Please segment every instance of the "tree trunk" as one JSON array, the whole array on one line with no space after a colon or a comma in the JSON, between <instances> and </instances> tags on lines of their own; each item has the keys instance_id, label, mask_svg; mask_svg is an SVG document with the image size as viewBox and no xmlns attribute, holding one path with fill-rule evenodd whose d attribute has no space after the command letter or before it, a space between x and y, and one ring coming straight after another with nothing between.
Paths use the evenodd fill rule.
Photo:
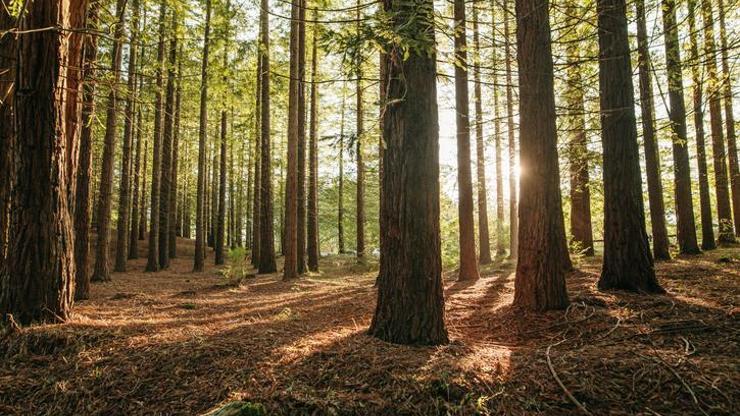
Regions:
<instances>
[{"instance_id":1,"label":"tree trunk","mask_svg":"<svg viewBox=\"0 0 740 416\"><path fill-rule=\"evenodd\" d=\"M160 4L159 27L159 38L157 54L155 101L154 129L152 148L152 174L150 198L150 225L148 255L145 271L150 272L155 272L159 270L160 259L159 250L160 216L160 189L162 149L164 119L163 114L163 74L165 63L165 21L167 5L166 0L161 0Z\"/></svg>"},{"instance_id":2,"label":"tree trunk","mask_svg":"<svg viewBox=\"0 0 740 416\"><path fill-rule=\"evenodd\" d=\"M697 158L702 236L701 249L706 250L716 249L712 217L711 199L708 178L708 171L706 154L703 101L703 83L701 71L701 63L698 50L697 32L695 17L696 4L695 0L688 0L687 6L688 12L691 64L694 123L696 136Z\"/></svg>"},{"instance_id":3,"label":"tree trunk","mask_svg":"<svg viewBox=\"0 0 740 416\"><path fill-rule=\"evenodd\" d=\"M309 147L309 170L307 208L307 247L308 269L313 272L318 272L320 251L319 242L318 201L318 114L317 69L318 65L317 60L317 45L319 33L317 23L313 23L312 36L311 67L310 106ZM313 16L313 21L318 20L318 11L314 9Z\"/></svg>"},{"instance_id":4,"label":"tree trunk","mask_svg":"<svg viewBox=\"0 0 740 416\"><path fill-rule=\"evenodd\" d=\"M565 274L571 267L566 241L561 198L558 159L553 69L548 8L538 0L516 0L517 34L517 59L519 71L520 120L520 159L526 173L521 178L521 188L519 242L519 256L516 271L514 305L531 310L540 311L565 308L569 303L565 283Z\"/></svg>"},{"instance_id":5,"label":"tree trunk","mask_svg":"<svg viewBox=\"0 0 740 416\"><path fill-rule=\"evenodd\" d=\"M715 183L719 229L718 239L719 243L735 243L735 239L728 185L728 175L726 161L727 155L725 149L722 125L722 112L721 105L722 91L717 69L717 54L714 36L714 21L711 0L702 0L702 10L704 25L704 40L705 62L709 82L707 94L709 103Z\"/></svg>"},{"instance_id":6,"label":"tree trunk","mask_svg":"<svg viewBox=\"0 0 740 416\"><path fill-rule=\"evenodd\" d=\"M441 249L439 219L439 143L436 80L436 57L434 51L434 26L424 23L432 20L433 4L431 0L425 0L415 4L385 0L385 7L391 11L391 24L395 27L404 27L422 47L410 50L406 60L399 44L389 49L388 66L388 99L383 121L384 137L387 142L384 157L383 194L381 212L384 224L377 304L369 331L371 335L390 342L404 344L445 344L448 340L444 319L444 302L441 275Z\"/></svg>"},{"instance_id":7,"label":"tree trunk","mask_svg":"<svg viewBox=\"0 0 740 416\"><path fill-rule=\"evenodd\" d=\"M471 168L468 75L468 68L466 30L466 13L464 0L454 0L455 37L454 41L456 61L455 70L455 89L457 145L458 191L459 252L459 261L458 280L477 280L479 276L475 247L473 205L473 192Z\"/></svg>"},{"instance_id":8,"label":"tree trunk","mask_svg":"<svg viewBox=\"0 0 740 416\"><path fill-rule=\"evenodd\" d=\"M488 215L487 187L485 171L485 147L483 133L482 92L480 70L480 44L478 7L475 1L472 5L473 15L473 32L474 52L473 65L474 79L475 115L477 192L478 196L478 212L479 260L480 264L488 264L492 262L490 245Z\"/></svg>"},{"instance_id":9,"label":"tree trunk","mask_svg":"<svg viewBox=\"0 0 740 416\"><path fill-rule=\"evenodd\" d=\"M204 270L205 244L205 196L206 174L206 156L208 88L208 61L210 37L211 0L206 0L206 19L201 67L200 106L199 135L198 160L198 171L196 201L196 236L193 272L201 272Z\"/></svg>"},{"instance_id":10,"label":"tree trunk","mask_svg":"<svg viewBox=\"0 0 740 416\"><path fill-rule=\"evenodd\" d=\"M653 94L651 74L651 62L646 23L644 0L637 0L635 3L637 19L638 65L641 109L646 171L653 243L653 254L656 259L665 260L670 259L669 242L665 218L665 210L663 196L663 188L660 174L661 170L657 139L655 134Z\"/></svg>"},{"instance_id":11,"label":"tree trunk","mask_svg":"<svg viewBox=\"0 0 740 416\"><path fill-rule=\"evenodd\" d=\"M365 170L363 154L364 128L364 114L362 80L363 76L361 47L357 54L357 60L356 64L357 70L356 93L356 168L357 172L356 183L356 253L358 260L362 261L365 253L365 233L364 229L365 219L365 211L364 200L365 186L364 182ZM361 14L360 0L357 0L356 16L358 36L360 34Z\"/></svg>"},{"instance_id":12,"label":"tree trunk","mask_svg":"<svg viewBox=\"0 0 740 416\"><path fill-rule=\"evenodd\" d=\"M143 166L141 173L142 177L140 207L140 215L138 235L138 240L143 240L146 238L147 220L146 214L148 210L147 203L147 171L149 142L145 137L144 139ZM141 119L142 115L140 111L139 118ZM143 125L143 122L139 123Z\"/></svg>"},{"instance_id":13,"label":"tree trunk","mask_svg":"<svg viewBox=\"0 0 740 416\"><path fill-rule=\"evenodd\" d=\"M604 204L604 253L602 270L598 285L600 290L617 289L655 293L664 293L656 278L645 226L634 101L625 0L597 0L599 47L599 75L603 152Z\"/></svg>"},{"instance_id":14,"label":"tree trunk","mask_svg":"<svg viewBox=\"0 0 740 416\"><path fill-rule=\"evenodd\" d=\"M12 185L11 178L14 174L14 163L12 156L15 145L15 128L13 118L13 91L15 72L16 40L14 36L7 35L0 37L0 149L4 149L0 154L0 267L4 261L9 241L11 190ZM8 30L14 27L16 22L14 17L9 13L11 0L0 0L0 31Z\"/></svg>"},{"instance_id":15,"label":"tree trunk","mask_svg":"<svg viewBox=\"0 0 740 416\"><path fill-rule=\"evenodd\" d=\"M177 52L177 30L178 18L177 13L173 8L171 27L172 38L169 43L167 70L167 77L164 120L164 131L162 142L160 181L159 236L159 269L169 269L169 247L171 222L170 218L172 214L170 210L171 198L171 193L175 186L172 182L173 149L174 133L175 93L175 83Z\"/></svg>"},{"instance_id":16,"label":"tree trunk","mask_svg":"<svg viewBox=\"0 0 740 416\"><path fill-rule=\"evenodd\" d=\"M63 321L69 318L73 302L75 270L73 225L69 191L76 172L75 151L78 138L75 130L69 129L68 123L80 124L80 116L79 107L65 102L72 97L66 86L77 88L80 84L80 71L73 69L82 67L78 42L60 31L40 30L49 27L81 27L87 8L87 2L83 0L37 0L26 5L26 13L20 18L18 29L27 33L17 38L14 108L15 130L17 134L13 183L14 194L20 197L12 199L10 231L13 241L8 247L7 258L0 272L0 315L5 320L9 314L20 324Z\"/></svg>"},{"instance_id":17,"label":"tree trunk","mask_svg":"<svg viewBox=\"0 0 740 416\"><path fill-rule=\"evenodd\" d=\"M227 155L227 116L226 111L224 108L221 113L220 155L219 164L218 201L218 209L216 229L215 254L215 259L214 261L216 265L223 265L225 262L225 255L224 251L225 241L226 199L226 171L227 163L226 159Z\"/></svg>"},{"instance_id":18,"label":"tree trunk","mask_svg":"<svg viewBox=\"0 0 740 416\"><path fill-rule=\"evenodd\" d=\"M343 206L344 202L344 136L345 117L346 97L346 82L342 89L342 100L340 114L340 133L338 145L339 149L339 153L338 157L339 161L338 184L338 197L337 212L338 250L339 254L344 254L346 251L345 247L344 228L344 210Z\"/></svg>"},{"instance_id":19,"label":"tree trunk","mask_svg":"<svg viewBox=\"0 0 740 416\"><path fill-rule=\"evenodd\" d=\"M305 40L305 15L306 0L299 0L298 45L297 78L297 114L298 118L297 126L297 235L296 265L298 274L305 274L307 270L306 257L306 108L305 85L305 57L306 53Z\"/></svg>"},{"instance_id":20,"label":"tree trunk","mask_svg":"<svg viewBox=\"0 0 740 416\"><path fill-rule=\"evenodd\" d=\"M99 282L110 281L110 266L109 257L111 212L113 179L113 167L115 155L115 147L117 138L118 112L118 91L120 80L120 71L122 59L122 44L125 33L125 10L128 0L116 0L116 21L114 33L115 38L111 51L113 79L110 91L107 100L107 110L100 188L98 207L98 230L95 263L91 280Z\"/></svg>"},{"instance_id":21,"label":"tree trunk","mask_svg":"<svg viewBox=\"0 0 740 416\"><path fill-rule=\"evenodd\" d=\"M131 224L129 235L128 254L128 259L138 259L138 243L139 221L140 209L144 209L140 205L140 184L142 175L141 164L142 151L141 146L142 142L141 127L141 111L135 112L136 124L135 131L136 141L135 154L133 172L133 188L132 201Z\"/></svg>"},{"instance_id":22,"label":"tree trunk","mask_svg":"<svg viewBox=\"0 0 740 416\"><path fill-rule=\"evenodd\" d=\"M259 227L260 237L260 243L258 273L272 273L277 270L276 266L274 246L273 212L272 199L272 180L270 126L270 71L269 48L269 23L268 14L269 10L268 0L261 0L261 13L260 17L262 50L260 86L261 99L260 110L261 125L260 178L260 223Z\"/></svg>"},{"instance_id":23,"label":"tree trunk","mask_svg":"<svg viewBox=\"0 0 740 416\"><path fill-rule=\"evenodd\" d=\"M666 65L668 76L668 84L670 104L669 116L671 120L672 141L677 222L677 234L680 252L684 254L699 254L700 250L698 246L694 216L688 148L688 139L686 131L686 114L683 93L683 78L681 66L680 48L676 20L675 0L662 0L663 22L665 41Z\"/></svg>"},{"instance_id":24,"label":"tree trunk","mask_svg":"<svg viewBox=\"0 0 740 416\"><path fill-rule=\"evenodd\" d=\"M496 0L492 0L491 6L492 20L492 44L495 48L492 52L492 89L494 113L494 138L496 198L496 256L504 256L506 252L504 237L504 202L503 167L501 135L501 125L502 113L500 112L498 76L498 54L495 47L497 43L496 10Z\"/></svg>"},{"instance_id":25,"label":"tree trunk","mask_svg":"<svg viewBox=\"0 0 740 416\"><path fill-rule=\"evenodd\" d=\"M284 235L285 240L284 249L284 268L283 281L298 278L297 263L298 202L297 196L298 186L298 167L299 111L298 107L299 93L299 66L298 57L300 49L299 42L299 10L301 6L301 0L292 0L291 24L290 33L290 70L288 118L287 156L285 199Z\"/></svg>"},{"instance_id":26,"label":"tree trunk","mask_svg":"<svg viewBox=\"0 0 740 416\"><path fill-rule=\"evenodd\" d=\"M253 187L251 212L252 216L251 221L251 255L252 265L256 267L259 263L260 255L259 251L260 237L259 227L261 211L260 207L261 185L260 168L261 170L261 95L262 73L262 52L257 57L256 85L255 88L256 93L255 116L255 135L253 157ZM263 37L260 33L260 40ZM261 34L262 26L259 30Z\"/></svg>"},{"instance_id":27,"label":"tree trunk","mask_svg":"<svg viewBox=\"0 0 740 416\"><path fill-rule=\"evenodd\" d=\"M509 201L510 225L510 252L509 257L515 260L518 256L518 238L519 234L518 227L517 201L518 197L517 182L515 131L513 101L512 61L511 40L511 34L509 26L509 14L508 12L510 0L504 0L504 6L507 11L504 21L505 51L506 58L505 62L506 72L506 96L508 143L509 161L509 177L508 179L510 200Z\"/></svg>"},{"instance_id":28,"label":"tree trunk","mask_svg":"<svg viewBox=\"0 0 740 416\"><path fill-rule=\"evenodd\" d=\"M210 189L209 198L210 196L209 227L208 246L212 248L215 252L216 244L216 235L218 226L219 200L219 187L220 157L218 133L219 129L217 124L215 139L212 143L212 162L210 166Z\"/></svg>"},{"instance_id":29,"label":"tree trunk","mask_svg":"<svg viewBox=\"0 0 740 416\"><path fill-rule=\"evenodd\" d=\"M177 236L182 234L181 220L182 216L177 215L178 209L178 176L180 133L181 102L182 86L182 58L178 62L177 78L178 78L175 96L174 125L171 168L170 172L171 176L170 180L171 184L169 208L170 214L170 223L168 249L170 259L177 257ZM182 49L182 45L180 46L179 56L183 56Z\"/></svg>"}]
</instances>

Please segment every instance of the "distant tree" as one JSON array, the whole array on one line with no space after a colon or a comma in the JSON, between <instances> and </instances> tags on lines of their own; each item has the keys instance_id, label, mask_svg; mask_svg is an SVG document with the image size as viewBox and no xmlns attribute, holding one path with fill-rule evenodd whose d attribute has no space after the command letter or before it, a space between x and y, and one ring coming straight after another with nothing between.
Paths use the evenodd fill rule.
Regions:
<instances>
[{"instance_id":1,"label":"distant tree","mask_svg":"<svg viewBox=\"0 0 740 416\"><path fill-rule=\"evenodd\" d=\"M504 0L505 15L504 20L505 57L506 87L506 101L507 123L509 166L509 176L508 180L509 190L510 244L510 258L515 259L518 257L518 212L517 204L518 197L517 182L516 153L515 136L513 87L512 74L512 64L513 56L511 39L513 36L510 29L510 0Z\"/></svg>"},{"instance_id":2,"label":"distant tree","mask_svg":"<svg viewBox=\"0 0 740 416\"><path fill-rule=\"evenodd\" d=\"M362 82L363 78L362 61L362 54L360 49L357 54L356 59L357 80L355 84L356 108L356 140L355 144L356 170L356 252L357 258L361 260L364 256L365 252L365 183L364 146L364 140L366 132L364 126L364 99ZM360 28L362 16L361 9L361 0L357 0L356 9L357 32L360 36Z\"/></svg>"},{"instance_id":3,"label":"distant tree","mask_svg":"<svg viewBox=\"0 0 740 416\"><path fill-rule=\"evenodd\" d=\"M204 31L204 41L201 65L199 132L198 161L197 194L196 192L196 236L193 272L201 272L204 270L205 246L205 220L206 214L205 209L206 163L207 118L208 90L208 64L210 40L211 0L206 0L206 19Z\"/></svg>"},{"instance_id":4,"label":"distant tree","mask_svg":"<svg viewBox=\"0 0 740 416\"><path fill-rule=\"evenodd\" d=\"M318 260L320 255L319 240L318 199L318 119L317 62L318 25L314 22L312 32L311 59L310 111L309 144L309 169L307 207L307 246L308 268L310 271L317 272L319 268ZM315 9L312 16L314 21L318 20L318 11Z\"/></svg>"},{"instance_id":5,"label":"distant tree","mask_svg":"<svg viewBox=\"0 0 740 416\"><path fill-rule=\"evenodd\" d=\"M285 204L285 235L284 266L283 281L298 278L297 256L298 244L298 175L299 107L298 102L300 93L299 68L300 39L299 16L301 5L301 0L292 0L290 34L290 68L288 112L287 161Z\"/></svg>"}]
</instances>

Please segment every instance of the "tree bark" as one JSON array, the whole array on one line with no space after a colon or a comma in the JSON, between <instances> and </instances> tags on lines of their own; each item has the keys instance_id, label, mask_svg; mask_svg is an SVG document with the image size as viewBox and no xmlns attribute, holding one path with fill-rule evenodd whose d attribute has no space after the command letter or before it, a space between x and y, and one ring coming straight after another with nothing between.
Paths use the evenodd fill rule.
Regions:
<instances>
[{"instance_id":1,"label":"tree bark","mask_svg":"<svg viewBox=\"0 0 740 416\"><path fill-rule=\"evenodd\" d=\"M251 257L252 263L255 267L259 264L260 254L260 232L259 228L261 211L260 207L261 187L261 122L261 100L262 68L262 51L257 57L256 85L255 126L253 161L253 181L251 235ZM262 39L261 31L260 27L260 39ZM260 43L260 51L263 46Z\"/></svg>"},{"instance_id":2,"label":"tree bark","mask_svg":"<svg viewBox=\"0 0 740 416\"><path fill-rule=\"evenodd\" d=\"M139 222L140 210L144 209L140 205L140 185L142 176L141 165L142 150L141 146L142 142L141 125L141 112L137 111L134 115L136 120L135 134L136 138L135 154L133 172L133 187L132 200L131 225L129 234L128 255L128 259L138 259L138 244Z\"/></svg>"},{"instance_id":3,"label":"tree bark","mask_svg":"<svg viewBox=\"0 0 740 416\"><path fill-rule=\"evenodd\" d=\"M296 265L298 274L305 274L307 270L306 257L306 146L306 108L305 85L305 57L306 53L305 38L306 0L299 0L298 45L297 78L297 109L298 113L297 130L297 238Z\"/></svg>"},{"instance_id":4,"label":"tree bark","mask_svg":"<svg viewBox=\"0 0 740 416\"><path fill-rule=\"evenodd\" d=\"M496 255L504 257L506 251L504 236L504 200L503 169L501 127L502 112L500 112L498 67L499 63L497 49L496 4L496 0L492 0L491 6L492 20L492 44L495 48L492 52L492 89L494 113L494 143L496 182Z\"/></svg>"},{"instance_id":5,"label":"tree bark","mask_svg":"<svg viewBox=\"0 0 740 416\"><path fill-rule=\"evenodd\" d=\"M508 12L510 0L504 0L504 6L507 11L504 21L505 53L506 57L505 61L506 75L506 97L507 119L508 144L509 166L509 176L508 180L509 190L510 238L510 250L509 257L515 260L518 256L518 238L519 234L518 227L517 201L518 197L517 178L515 132L513 100L512 64L511 37L510 26Z\"/></svg>"},{"instance_id":6,"label":"tree bark","mask_svg":"<svg viewBox=\"0 0 740 416\"><path fill-rule=\"evenodd\" d=\"M601 290L616 289L660 293L665 292L657 282L645 227L634 102L625 0L597 0L599 48L599 77L602 129L604 193L604 253L602 270L598 285Z\"/></svg>"},{"instance_id":7,"label":"tree bark","mask_svg":"<svg viewBox=\"0 0 740 416\"><path fill-rule=\"evenodd\" d=\"M455 0L454 4L455 36L454 41L456 61L455 70L455 86L457 149L458 191L459 257L458 280L462 281L479 279L475 247L473 204L473 192L471 166L469 108L467 41L465 0Z\"/></svg>"},{"instance_id":8,"label":"tree bark","mask_svg":"<svg viewBox=\"0 0 740 416\"><path fill-rule=\"evenodd\" d=\"M142 177L140 207L140 215L138 235L138 240L143 240L146 238L147 220L146 214L148 210L147 203L147 171L149 142L145 137L144 139L143 166L141 173ZM140 120L142 115L140 112L139 116Z\"/></svg>"},{"instance_id":9,"label":"tree bark","mask_svg":"<svg viewBox=\"0 0 740 416\"><path fill-rule=\"evenodd\" d=\"M290 39L290 70L288 118L287 156L285 202L285 231L284 268L283 281L298 278L297 256L298 244L298 174L299 110L298 106L299 94L299 56L300 50L299 41L299 10L301 6L301 0L292 0Z\"/></svg>"},{"instance_id":10,"label":"tree bark","mask_svg":"<svg viewBox=\"0 0 740 416\"><path fill-rule=\"evenodd\" d=\"M648 42L644 0L635 1L637 20L638 64L643 136L645 155L645 161L653 243L653 254L656 259L665 260L670 259L669 242L665 218L665 210L663 196L663 188L660 174L661 170L657 140L655 132L655 116L651 73L651 61Z\"/></svg>"},{"instance_id":11,"label":"tree bark","mask_svg":"<svg viewBox=\"0 0 740 416\"><path fill-rule=\"evenodd\" d=\"M356 147L355 151L357 175L356 180L356 255L359 261L363 260L365 253L365 206L364 202L365 186L365 171L363 149L364 135L365 137L364 120L363 90L362 83L363 76L361 47L357 53L356 60L357 73L356 90ZM360 33L361 12L360 1L362 0L357 0L356 15L358 36Z\"/></svg>"},{"instance_id":12,"label":"tree bark","mask_svg":"<svg viewBox=\"0 0 740 416\"><path fill-rule=\"evenodd\" d=\"M519 71L520 120L520 159L526 173L521 178L521 188L519 242L519 255L516 271L514 306L539 311L565 308L569 303L565 283L565 274L571 267L566 241L560 190L553 70L548 5L538 0L516 0L517 34L517 59Z\"/></svg>"},{"instance_id":13,"label":"tree bark","mask_svg":"<svg viewBox=\"0 0 740 416\"><path fill-rule=\"evenodd\" d=\"M15 145L15 133L13 103L15 70L16 42L15 36L8 35L0 37L0 149L4 149L0 153L0 268L4 261L9 241L10 213L12 186L11 179L14 175L15 164L12 157ZM0 31L9 30L15 26L16 20L9 12L10 8L10 0L0 0Z\"/></svg>"},{"instance_id":14,"label":"tree bark","mask_svg":"<svg viewBox=\"0 0 740 416\"><path fill-rule=\"evenodd\" d=\"M320 251L319 242L318 203L318 112L317 69L318 65L317 60L317 45L319 33L317 23L313 24L311 59L310 113L309 140L309 168L307 210L307 247L308 269L313 272L318 272ZM313 21L318 20L318 11L314 9L313 16Z\"/></svg>"},{"instance_id":15,"label":"tree bark","mask_svg":"<svg viewBox=\"0 0 740 416\"><path fill-rule=\"evenodd\" d=\"M441 250L439 218L439 143L436 80L436 58L434 50L433 1L423 0L413 4L396 0L384 0L386 9L392 11L391 24L405 36L420 44L420 49L410 49L408 58L404 59L400 45L392 45L387 54L388 96L383 122L386 145L383 161L384 167L381 214L384 223L377 305L369 331L371 335L390 342L404 344L445 344L448 340L444 319L444 302L441 275Z\"/></svg>"},{"instance_id":16,"label":"tree bark","mask_svg":"<svg viewBox=\"0 0 740 416\"><path fill-rule=\"evenodd\" d=\"M206 174L206 156L208 88L208 61L210 37L211 4L211 0L206 0L206 20L204 32L204 42L201 66L200 107L199 136L198 159L198 171L196 200L196 236L193 272L202 272L204 269L205 245L205 196Z\"/></svg>"},{"instance_id":17,"label":"tree bark","mask_svg":"<svg viewBox=\"0 0 740 416\"><path fill-rule=\"evenodd\" d=\"M346 254L344 232L344 206L343 208L344 200L344 138L346 95L346 82L342 89L342 100L340 114L340 133L338 145L339 149L339 153L338 158L339 162L338 183L337 225L338 241L338 250L339 254Z\"/></svg>"},{"instance_id":18,"label":"tree bark","mask_svg":"<svg viewBox=\"0 0 740 416\"><path fill-rule=\"evenodd\" d=\"M180 133L181 102L182 86L182 59L178 59L178 65L177 76L178 80L175 95L174 124L171 169L171 179L170 200L169 204L170 218L169 238L168 247L170 259L177 257L177 236L182 234L182 229L181 225L182 216L177 215L178 209L178 176ZM183 55L182 50L182 45L180 45L179 57Z\"/></svg>"}]
</instances>

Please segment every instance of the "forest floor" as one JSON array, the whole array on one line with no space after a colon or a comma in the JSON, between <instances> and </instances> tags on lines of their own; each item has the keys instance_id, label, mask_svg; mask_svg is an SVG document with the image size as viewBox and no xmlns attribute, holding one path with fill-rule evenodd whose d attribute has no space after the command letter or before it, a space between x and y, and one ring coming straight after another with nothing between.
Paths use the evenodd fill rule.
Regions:
<instances>
[{"instance_id":1,"label":"forest floor","mask_svg":"<svg viewBox=\"0 0 740 416\"><path fill-rule=\"evenodd\" d=\"M578 270L567 279L571 305L567 310L532 315L513 309L513 267L506 262L484 268L479 282L456 283L454 270L445 274L446 320L451 342L441 347L412 347L389 344L365 335L375 306L374 267L356 265L351 256L334 256L322 259L323 272L285 284L278 274L258 276L233 285L214 266L202 274L191 274L193 242L180 240L180 254L169 270L154 274L143 273L145 258L129 262L130 273L114 274L110 283L92 285L91 300L76 303L74 318L66 324L33 326L0 338L0 414L37 415L193 415L207 413L237 399L266 407L266 414L312 414L424 415L443 414L559 415L579 414L608 415L738 415L740 398L740 248L723 249L657 264L659 278L669 294L652 296L595 290L600 260L577 260Z\"/></svg>"}]
</instances>

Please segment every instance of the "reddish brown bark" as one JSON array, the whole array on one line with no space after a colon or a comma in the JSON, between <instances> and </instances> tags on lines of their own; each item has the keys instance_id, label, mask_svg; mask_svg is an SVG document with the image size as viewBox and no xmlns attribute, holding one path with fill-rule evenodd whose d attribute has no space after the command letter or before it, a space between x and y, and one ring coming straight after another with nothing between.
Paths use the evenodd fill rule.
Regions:
<instances>
[{"instance_id":1,"label":"reddish brown bark","mask_svg":"<svg viewBox=\"0 0 740 416\"><path fill-rule=\"evenodd\" d=\"M195 245L194 263L193 272L202 272L204 269L205 247L205 228L206 212L205 208L206 165L207 118L208 84L208 61L210 41L211 0L206 0L206 22L204 32L204 43L201 64L201 71L199 129L198 164L197 190L196 193L196 228L195 232L196 236Z\"/></svg>"},{"instance_id":2,"label":"reddish brown bark","mask_svg":"<svg viewBox=\"0 0 740 416\"><path fill-rule=\"evenodd\" d=\"M261 84L260 89L261 96L260 113L261 122L260 177L260 223L259 227L260 243L258 269L259 273L272 273L277 270L275 258L274 241L272 194L272 181L270 125L270 70L269 47L269 20L267 15L269 11L268 0L261 0L260 28L261 32L261 62L262 67L260 80Z\"/></svg>"},{"instance_id":3,"label":"reddish brown bark","mask_svg":"<svg viewBox=\"0 0 740 416\"><path fill-rule=\"evenodd\" d=\"M310 110L309 145L309 169L307 207L307 247L308 269L313 272L319 271L319 234L318 211L318 112L317 69L318 65L317 58L318 26L314 22L312 37L311 60ZM318 11L314 10L313 15L313 21L318 20Z\"/></svg>"}]
</instances>

